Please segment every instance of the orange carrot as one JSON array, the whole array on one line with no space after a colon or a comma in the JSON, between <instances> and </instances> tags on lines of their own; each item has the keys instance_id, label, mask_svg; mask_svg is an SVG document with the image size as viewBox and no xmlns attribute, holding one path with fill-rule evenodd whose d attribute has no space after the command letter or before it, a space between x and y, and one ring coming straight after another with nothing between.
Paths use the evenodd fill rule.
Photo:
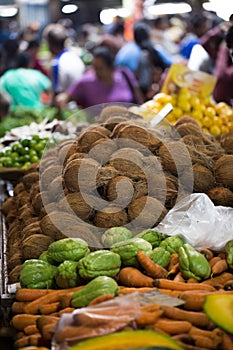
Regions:
<instances>
[{"instance_id":1,"label":"orange carrot","mask_svg":"<svg viewBox=\"0 0 233 350\"><path fill-rule=\"evenodd\" d=\"M226 290L233 291L233 280L231 280L227 281L224 285L224 290L225 290L228 291Z\"/></svg>"},{"instance_id":2,"label":"orange carrot","mask_svg":"<svg viewBox=\"0 0 233 350\"><path fill-rule=\"evenodd\" d=\"M179 297L179 296L181 292L182 291L177 290L165 289L161 288L157 288L157 290L164 294L169 295L175 297Z\"/></svg>"},{"instance_id":3,"label":"orange carrot","mask_svg":"<svg viewBox=\"0 0 233 350\"><path fill-rule=\"evenodd\" d=\"M106 301L114 298L115 297L111 294L104 294L106 295L102 295L95 298L87 305L90 306L98 304L104 301Z\"/></svg>"},{"instance_id":4,"label":"orange carrot","mask_svg":"<svg viewBox=\"0 0 233 350\"><path fill-rule=\"evenodd\" d=\"M41 305L39 309L39 313L43 315L44 313L44 315L51 314L58 311L60 307L60 303L59 301L57 302L52 303L48 304L45 304Z\"/></svg>"},{"instance_id":5,"label":"orange carrot","mask_svg":"<svg viewBox=\"0 0 233 350\"><path fill-rule=\"evenodd\" d=\"M39 316L39 317L36 322L37 327L41 333L43 327L48 324L53 324L54 326L56 325L60 318L58 317L53 316L49 315L42 315L44 316Z\"/></svg>"},{"instance_id":6,"label":"orange carrot","mask_svg":"<svg viewBox=\"0 0 233 350\"><path fill-rule=\"evenodd\" d=\"M181 272L178 272L173 279L173 281L178 282L183 282L184 284L185 281L183 277Z\"/></svg>"},{"instance_id":7,"label":"orange carrot","mask_svg":"<svg viewBox=\"0 0 233 350\"><path fill-rule=\"evenodd\" d=\"M20 331L24 330L24 328L30 325L36 325L36 322L39 317L40 317L39 315L23 314L18 314L14 316L13 317L11 321L12 325L16 330L20 330Z\"/></svg>"},{"instance_id":8,"label":"orange carrot","mask_svg":"<svg viewBox=\"0 0 233 350\"><path fill-rule=\"evenodd\" d=\"M233 348L233 341L230 336L230 335L225 332L223 332L223 339L222 346L222 350L232 350Z\"/></svg>"},{"instance_id":9,"label":"orange carrot","mask_svg":"<svg viewBox=\"0 0 233 350\"><path fill-rule=\"evenodd\" d=\"M136 293L134 292L142 293L151 292L149 291L158 290L154 287L137 287L139 288L134 287L130 287L120 286L119 289L119 295L125 294Z\"/></svg>"},{"instance_id":10,"label":"orange carrot","mask_svg":"<svg viewBox=\"0 0 233 350\"><path fill-rule=\"evenodd\" d=\"M193 278L195 277L190 277L187 281L187 283L198 283L197 279Z\"/></svg>"},{"instance_id":11,"label":"orange carrot","mask_svg":"<svg viewBox=\"0 0 233 350\"><path fill-rule=\"evenodd\" d=\"M46 295L51 292L53 292L53 290L49 289L37 289L25 288L21 288L16 290L15 297L17 301L28 302L30 302L39 298L42 296Z\"/></svg>"},{"instance_id":12,"label":"orange carrot","mask_svg":"<svg viewBox=\"0 0 233 350\"><path fill-rule=\"evenodd\" d=\"M169 265L168 265L167 269L170 273L170 270L172 270L174 265L176 265L179 261L179 254L177 253L172 253L170 259Z\"/></svg>"},{"instance_id":13,"label":"orange carrot","mask_svg":"<svg viewBox=\"0 0 233 350\"><path fill-rule=\"evenodd\" d=\"M163 313L164 312L160 309L159 309L151 312L147 311L142 312L136 319L136 323L138 327L143 327L146 325L151 325L155 323Z\"/></svg>"},{"instance_id":14,"label":"orange carrot","mask_svg":"<svg viewBox=\"0 0 233 350\"><path fill-rule=\"evenodd\" d=\"M192 337L194 341L196 346L203 348L210 349L214 349L212 350L216 349L213 339L210 338L205 336L199 335L197 335L193 334Z\"/></svg>"},{"instance_id":15,"label":"orange carrot","mask_svg":"<svg viewBox=\"0 0 233 350\"><path fill-rule=\"evenodd\" d=\"M13 314L18 314L25 313L25 307L29 302L20 301L17 301L13 302L11 306L11 310Z\"/></svg>"},{"instance_id":16,"label":"orange carrot","mask_svg":"<svg viewBox=\"0 0 233 350\"><path fill-rule=\"evenodd\" d=\"M208 261L212 259L214 256L214 254L212 250L208 248L200 248L199 251L202 255L203 254Z\"/></svg>"},{"instance_id":17,"label":"orange carrot","mask_svg":"<svg viewBox=\"0 0 233 350\"><path fill-rule=\"evenodd\" d=\"M50 324L48 324L44 325L44 326L41 330L41 334L44 340L51 340L55 332L55 327L56 325L52 323Z\"/></svg>"},{"instance_id":18,"label":"orange carrot","mask_svg":"<svg viewBox=\"0 0 233 350\"><path fill-rule=\"evenodd\" d=\"M204 312L190 311L184 310L177 307L165 306L161 306L162 309L165 317L176 320L180 320L187 321L196 326L202 327L206 327L208 326L210 322L207 316Z\"/></svg>"},{"instance_id":19,"label":"orange carrot","mask_svg":"<svg viewBox=\"0 0 233 350\"><path fill-rule=\"evenodd\" d=\"M209 264L212 269L212 267L216 262L217 262L221 260L222 259L218 256L215 256L209 260Z\"/></svg>"},{"instance_id":20,"label":"orange carrot","mask_svg":"<svg viewBox=\"0 0 233 350\"><path fill-rule=\"evenodd\" d=\"M210 286L211 285L206 285L199 283L191 283L179 282L175 282L171 280L165 279L155 279L153 283L154 286L160 288L175 290L185 291L186 290L200 290L215 291L214 287Z\"/></svg>"},{"instance_id":21,"label":"orange carrot","mask_svg":"<svg viewBox=\"0 0 233 350\"><path fill-rule=\"evenodd\" d=\"M178 272L179 274L180 269L179 262L175 264L170 268L170 269L168 273L169 278L171 278L172 274L173 275L175 276Z\"/></svg>"},{"instance_id":22,"label":"orange carrot","mask_svg":"<svg viewBox=\"0 0 233 350\"><path fill-rule=\"evenodd\" d=\"M224 272L228 269L228 264L226 260L227 259L221 259L221 260L217 262L213 265L211 269L214 276L215 275L219 275Z\"/></svg>"},{"instance_id":23,"label":"orange carrot","mask_svg":"<svg viewBox=\"0 0 233 350\"><path fill-rule=\"evenodd\" d=\"M144 269L146 274L151 277L154 278L166 278L168 275L168 271L165 269L160 265L155 263L147 254L140 250L137 253L137 259L142 268Z\"/></svg>"},{"instance_id":24,"label":"orange carrot","mask_svg":"<svg viewBox=\"0 0 233 350\"><path fill-rule=\"evenodd\" d=\"M233 280L233 275L232 273L224 272L223 273L219 275L212 278L210 278L200 283L201 285L206 284L213 286L218 285L222 285L224 286L229 280Z\"/></svg>"},{"instance_id":25,"label":"orange carrot","mask_svg":"<svg viewBox=\"0 0 233 350\"><path fill-rule=\"evenodd\" d=\"M157 327L162 330L166 333L170 335L173 335L183 333L188 333L190 330L192 326L191 322L178 320L173 320L161 317L155 322L154 326Z\"/></svg>"},{"instance_id":26,"label":"orange carrot","mask_svg":"<svg viewBox=\"0 0 233 350\"><path fill-rule=\"evenodd\" d=\"M121 269L118 275L119 282L125 286L130 287L153 287L153 281L154 281L151 277L147 276L141 272L136 268L132 267L126 267Z\"/></svg>"},{"instance_id":27,"label":"orange carrot","mask_svg":"<svg viewBox=\"0 0 233 350\"><path fill-rule=\"evenodd\" d=\"M63 313L72 313L75 309L76 308L68 307L66 308L65 308L59 311L58 315L59 314L60 317Z\"/></svg>"},{"instance_id":28,"label":"orange carrot","mask_svg":"<svg viewBox=\"0 0 233 350\"><path fill-rule=\"evenodd\" d=\"M33 334L38 333L38 329L36 325L29 325L24 328L24 332L26 335L30 335Z\"/></svg>"}]
</instances>

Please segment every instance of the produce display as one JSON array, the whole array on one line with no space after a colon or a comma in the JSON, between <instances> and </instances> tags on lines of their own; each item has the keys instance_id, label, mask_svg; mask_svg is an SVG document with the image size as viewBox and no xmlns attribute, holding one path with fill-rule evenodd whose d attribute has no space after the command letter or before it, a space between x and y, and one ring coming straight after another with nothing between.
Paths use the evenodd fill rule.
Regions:
<instances>
[{"instance_id":1,"label":"produce display","mask_svg":"<svg viewBox=\"0 0 233 350\"><path fill-rule=\"evenodd\" d=\"M201 127L194 118L186 115L175 121L173 125L166 123L153 128L136 110L118 106L105 107L94 123L81 131L76 138L63 140L43 154L41 160L32 164L25 169L25 173L14 187L13 196L6 199L1 208L7 231L7 264L9 284L19 283L11 308L12 315L11 324L16 333L14 346L19 349L39 348L50 349L53 338L59 349L114 349L162 347L173 349L220 349L227 350L233 348L232 333L232 300L233 280L232 263L233 259L232 240L229 240L221 252L204 247L198 249L186 243L181 235L167 236L159 232L156 227L176 204L191 193L206 193L215 205L233 207L233 158L231 133L218 139ZM67 323L63 324L64 317L67 317Z\"/></svg>"}]
</instances>

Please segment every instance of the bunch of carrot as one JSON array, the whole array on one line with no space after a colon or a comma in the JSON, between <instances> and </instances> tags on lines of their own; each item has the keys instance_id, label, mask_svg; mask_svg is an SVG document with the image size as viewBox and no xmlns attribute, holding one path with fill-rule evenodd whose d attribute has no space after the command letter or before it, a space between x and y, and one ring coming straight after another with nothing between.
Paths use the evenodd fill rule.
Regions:
<instances>
[{"instance_id":1,"label":"bunch of carrot","mask_svg":"<svg viewBox=\"0 0 233 350\"><path fill-rule=\"evenodd\" d=\"M166 294L180 298L184 301L184 305L176 307L159 305L155 303L140 307L140 313L134 324L128 324L126 328L152 329L169 335L182 345L184 349L191 350L217 349L228 350L233 349L233 342L229 335L211 322L203 311L203 306L206 295L214 293L233 293L233 273L225 265L226 259L224 253L216 254L207 249L202 249L203 253L207 258L211 266L212 272L211 278L201 282L192 279L184 280L179 270L178 254L172 254L169 266L165 269L155 263L143 252L139 250L137 257L141 268L129 267L123 267L118 274L117 279L119 286L119 296L135 292L141 293L156 290ZM72 295L83 286L74 288L61 290L41 290L21 288L17 290L12 308L13 315L12 324L16 331L16 339L15 344L18 349L27 346L45 346L49 347L58 321L63 313L73 312L74 310L71 306ZM112 295L105 295L92 300L91 305L110 299ZM69 336L68 329L63 332L63 336ZM71 331L75 333L74 327Z\"/></svg>"}]
</instances>

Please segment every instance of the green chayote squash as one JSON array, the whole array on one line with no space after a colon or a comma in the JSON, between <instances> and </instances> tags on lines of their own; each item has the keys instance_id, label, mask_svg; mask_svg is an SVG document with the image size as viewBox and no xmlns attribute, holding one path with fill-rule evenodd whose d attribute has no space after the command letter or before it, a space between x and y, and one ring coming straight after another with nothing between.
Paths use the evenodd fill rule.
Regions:
<instances>
[{"instance_id":1,"label":"green chayote squash","mask_svg":"<svg viewBox=\"0 0 233 350\"><path fill-rule=\"evenodd\" d=\"M233 240L231 240L227 242L225 246L225 251L227 255L227 262L230 268L233 269Z\"/></svg>"},{"instance_id":2,"label":"green chayote squash","mask_svg":"<svg viewBox=\"0 0 233 350\"><path fill-rule=\"evenodd\" d=\"M54 242L50 244L47 250L48 259L49 258L55 260L55 261L60 263L66 260L74 261L78 261L79 260L86 255L90 251L87 242L80 238L65 238Z\"/></svg>"},{"instance_id":3,"label":"green chayote squash","mask_svg":"<svg viewBox=\"0 0 233 350\"><path fill-rule=\"evenodd\" d=\"M52 265L45 261L37 259L29 259L31 260L27 260L23 263L22 268L20 274L20 284L22 288L26 288L41 289L51 288L55 285L55 281L56 267Z\"/></svg>"},{"instance_id":4,"label":"green chayote squash","mask_svg":"<svg viewBox=\"0 0 233 350\"><path fill-rule=\"evenodd\" d=\"M133 237L133 238L119 242L115 244L110 247L110 251L114 252L120 255L122 263L125 266L133 266L138 267L137 252L140 250L144 252L149 255L151 254L152 250L152 245L144 239L136 237Z\"/></svg>"},{"instance_id":5,"label":"green chayote squash","mask_svg":"<svg viewBox=\"0 0 233 350\"><path fill-rule=\"evenodd\" d=\"M189 277L194 278L199 281L210 278L211 272L211 268L209 263L205 256L199 252L193 247L190 245L186 243L181 247L179 249L179 264L180 270L183 276L188 279Z\"/></svg>"},{"instance_id":6,"label":"green chayote squash","mask_svg":"<svg viewBox=\"0 0 233 350\"><path fill-rule=\"evenodd\" d=\"M71 302L71 306L76 308L80 307L84 307L88 305L92 300L99 296L107 294L112 294L110 295L116 296L118 292L119 288L117 282L112 278L108 276L98 276L86 284L82 289L75 292L72 298Z\"/></svg>"},{"instance_id":7,"label":"green chayote squash","mask_svg":"<svg viewBox=\"0 0 233 350\"><path fill-rule=\"evenodd\" d=\"M178 253L179 249L184 243L184 242L179 235L173 235L175 236L170 236L165 238L160 244L160 246L164 248L172 254L173 253Z\"/></svg>"},{"instance_id":8,"label":"green chayote squash","mask_svg":"<svg viewBox=\"0 0 233 350\"><path fill-rule=\"evenodd\" d=\"M152 229L146 229L136 235L135 237L142 238L147 241L152 245L152 248L158 247L160 244L162 240L163 234Z\"/></svg>"},{"instance_id":9,"label":"green chayote squash","mask_svg":"<svg viewBox=\"0 0 233 350\"><path fill-rule=\"evenodd\" d=\"M41 253L38 259L41 260L45 261L52 265L56 265L56 267L59 263L55 261L51 258L48 256L48 252L46 251L45 251Z\"/></svg>"},{"instance_id":10,"label":"green chayote squash","mask_svg":"<svg viewBox=\"0 0 233 350\"><path fill-rule=\"evenodd\" d=\"M121 241L132 238L133 236L132 232L128 229L124 227L112 227L108 229L102 234L101 240L104 247L108 248L112 246L114 244L120 241Z\"/></svg>"},{"instance_id":11,"label":"green chayote squash","mask_svg":"<svg viewBox=\"0 0 233 350\"><path fill-rule=\"evenodd\" d=\"M78 270L78 263L79 262L66 260L67 261L62 262L57 268L55 277L56 285L60 288L64 289L67 288L72 288L77 286L81 284L82 280L79 275Z\"/></svg>"},{"instance_id":12,"label":"green chayote squash","mask_svg":"<svg viewBox=\"0 0 233 350\"><path fill-rule=\"evenodd\" d=\"M115 253L108 250L98 250L92 252L88 254L79 261L78 267L80 276L84 279L91 279L103 275L113 277L117 275L120 269L121 265L121 259L119 255Z\"/></svg>"},{"instance_id":13,"label":"green chayote squash","mask_svg":"<svg viewBox=\"0 0 233 350\"><path fill-rule=\"evenodd\" d=\"M162 247L157 247L153 249L151 254L150 255L151 259L157 264L165 268L167 267L170 261L171 255L171 253L164 248Z\"/></svg>"}]
</instances>

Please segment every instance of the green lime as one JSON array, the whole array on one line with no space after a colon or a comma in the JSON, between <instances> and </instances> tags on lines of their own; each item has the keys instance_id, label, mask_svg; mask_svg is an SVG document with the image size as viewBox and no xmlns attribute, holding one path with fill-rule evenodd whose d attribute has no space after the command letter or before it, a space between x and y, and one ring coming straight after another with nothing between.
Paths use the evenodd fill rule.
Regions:
<instances>
[{"instance_id":1,"label":"green lime","mask_svg":"<svg viewBox=\"0 0 233 350\"><path fill-rule=\"evenodd\" d=\"M36 163L39 162L39 158L36 156L32 156L30 159L32 163Z\"/></svg>"},{"instance_id":2,"label":"green lime","mask_svg":"<svg viewBox=\"0 0 233 350\"><path fill-rule=\"evenodd\" d=\"M23 139L19 142L25 147L30 147L31 141L30 139Z\"/></svg>"}]
</instances>

